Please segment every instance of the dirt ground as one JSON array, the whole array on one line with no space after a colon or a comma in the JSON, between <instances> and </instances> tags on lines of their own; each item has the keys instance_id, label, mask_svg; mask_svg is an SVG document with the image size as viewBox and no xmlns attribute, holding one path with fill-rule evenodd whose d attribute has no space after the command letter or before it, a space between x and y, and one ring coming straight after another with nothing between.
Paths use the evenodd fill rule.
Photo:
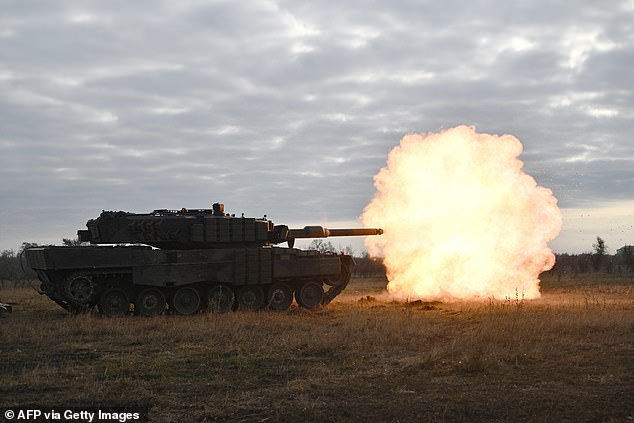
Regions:
<instances>
[{"instance_id":1,"label":"dirt ground","mask_svg":"<svg viewBox=\"0 0 634 423\"><path fill-rule=\"evenodd\" d=\"M250 422L304 421L327 422L448 422L634 422L634 282L626 280L580 276L544 281L544 298L527 302L517 298L469 303L393 302L384 294L385 282L380 279L354 279L348 289L329 306L312 314L295 308L287 312L238 312L225 315L163 316L156 318L101 318L95 315L72 317L48 299L29 289L0 289L1 301L15 303L12 315L0 319L0 407L16 407L27 404L62 407L72 405L148 407L151 422L200 422L223 421Z\"/></svg>"}]
</instances>

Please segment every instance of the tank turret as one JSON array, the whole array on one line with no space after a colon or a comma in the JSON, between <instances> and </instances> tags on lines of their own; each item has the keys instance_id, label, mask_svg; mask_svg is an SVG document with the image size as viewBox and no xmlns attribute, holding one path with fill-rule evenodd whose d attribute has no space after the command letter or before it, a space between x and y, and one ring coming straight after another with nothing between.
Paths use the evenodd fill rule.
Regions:
<instances>
[{"instance_id":1,"label":"tank turret","mask_svg":"<svg viewBox=\"0 0 634 423\"><path fill-rule=\"evenodd\" d=\"M259 247L287 242L290 248L294 245L294 240L298 238L319 238L349 236L381 235L383 230L371 228L351 229L330 229L319 226L307 226L302 229L290 229L285 225L276 225L265 217L259 218L238 217L224 213L224 204L216 203L209 209L189 209L173 210L161 209L145 214L141 214L118 211L103 211L98 218L89 220L86 225L88 229L78 231L79 240L93 244L144 244L163 249L206 249L236 247Z\"/></svg>"}]
</instances>

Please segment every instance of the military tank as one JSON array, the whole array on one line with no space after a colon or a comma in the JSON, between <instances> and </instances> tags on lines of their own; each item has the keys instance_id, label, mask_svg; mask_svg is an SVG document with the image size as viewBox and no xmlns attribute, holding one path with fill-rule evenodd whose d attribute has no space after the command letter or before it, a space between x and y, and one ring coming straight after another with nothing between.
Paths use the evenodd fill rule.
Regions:
<instances>
[{"instance_id":1,"label":"military tank","mask_svg":"<svg viewBox=\"0 0 634 423\"><path fill-rule=\"evenodd\" d=\"M349 282L354 261L350 255L293 248L295 239L379 235L384 231L378 228L330 229L319 226L307 226L301 229L290 229L285 225L276 225L266 218L238 217L225 213L223 204L215 203L211 209L154 210L150 213L140 214L121 211L103 211L99 217L86 222L87 229L78 231L78 239L85 245L33 247L25 251L26 262L36 273L41 282L41 291L70 313L83 313L94 309L106 316L126 315L132 312L139 315L152 316L167 313L190 315L203 311L228 312L236 309L249 310L287 310L292 304L294 299L300 307L311 310L328 304L345 289ZM277 246L285 242L287 247Z\"/></svg>"}]
</instances>

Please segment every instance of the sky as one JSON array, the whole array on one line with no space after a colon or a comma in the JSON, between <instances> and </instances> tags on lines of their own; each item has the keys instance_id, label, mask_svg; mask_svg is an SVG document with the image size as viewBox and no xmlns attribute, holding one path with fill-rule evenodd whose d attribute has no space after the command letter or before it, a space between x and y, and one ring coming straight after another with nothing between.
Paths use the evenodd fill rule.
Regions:
<instances>
[{"instance_id":1,"label":"sky","mask_svg":"<svg viewBox=\"0 0 634 423\"><path fill-rule=\"evenodd\" d=\"M228 212L268 218L281 225L359 226L358 218L374 194L372 178L385 164L388 153L407 132L435 132L463 124L475 126L478 132L513 135L522 141L525 171L556 194L565 219L561 235L550 244L556 252L588 252L599 235L613 254L623 244L634 244L634 1L363 1L63 1L0 0L0 249L17 249L23 241L53 243L72 236L103 209L145 212L160 208L208 208L214 202L223 202ZM356 240L352 247L358 252L364 247Z\"/></svg>"}]
</instances>

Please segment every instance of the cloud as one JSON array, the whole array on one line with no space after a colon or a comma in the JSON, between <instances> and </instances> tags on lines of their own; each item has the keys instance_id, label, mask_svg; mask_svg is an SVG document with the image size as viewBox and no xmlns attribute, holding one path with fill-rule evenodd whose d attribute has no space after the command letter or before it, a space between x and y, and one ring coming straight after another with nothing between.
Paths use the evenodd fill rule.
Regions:
<instances>
[{"instance_id":1,"label":"cloud","mask_svg":"<svg viewBox=\"0 0 634 423\"><path fill-rule=\"evenodd\" d=\"M434 131L462 124L475 124L480 132L515 134L524 144L526 169L542 184L553 188L563 207L578 207L633 198L634 184L630 184L634 150L630 140L634 101L632 69L634 50L631 2L583 2L573 6L541 2L377 2L178 2L83 2L66 0L53 6L10 1L0 19L0 154L0 248L14 248L22 241L51 241L69 236L103 208L144 211L156 208L201 207L223 200L230 211L252 215L267 214L277 222L303 225L331 221L354 222L373 193L372 176L385 164L386 154L409 131Z\"/></svg>"}]
</instances>

